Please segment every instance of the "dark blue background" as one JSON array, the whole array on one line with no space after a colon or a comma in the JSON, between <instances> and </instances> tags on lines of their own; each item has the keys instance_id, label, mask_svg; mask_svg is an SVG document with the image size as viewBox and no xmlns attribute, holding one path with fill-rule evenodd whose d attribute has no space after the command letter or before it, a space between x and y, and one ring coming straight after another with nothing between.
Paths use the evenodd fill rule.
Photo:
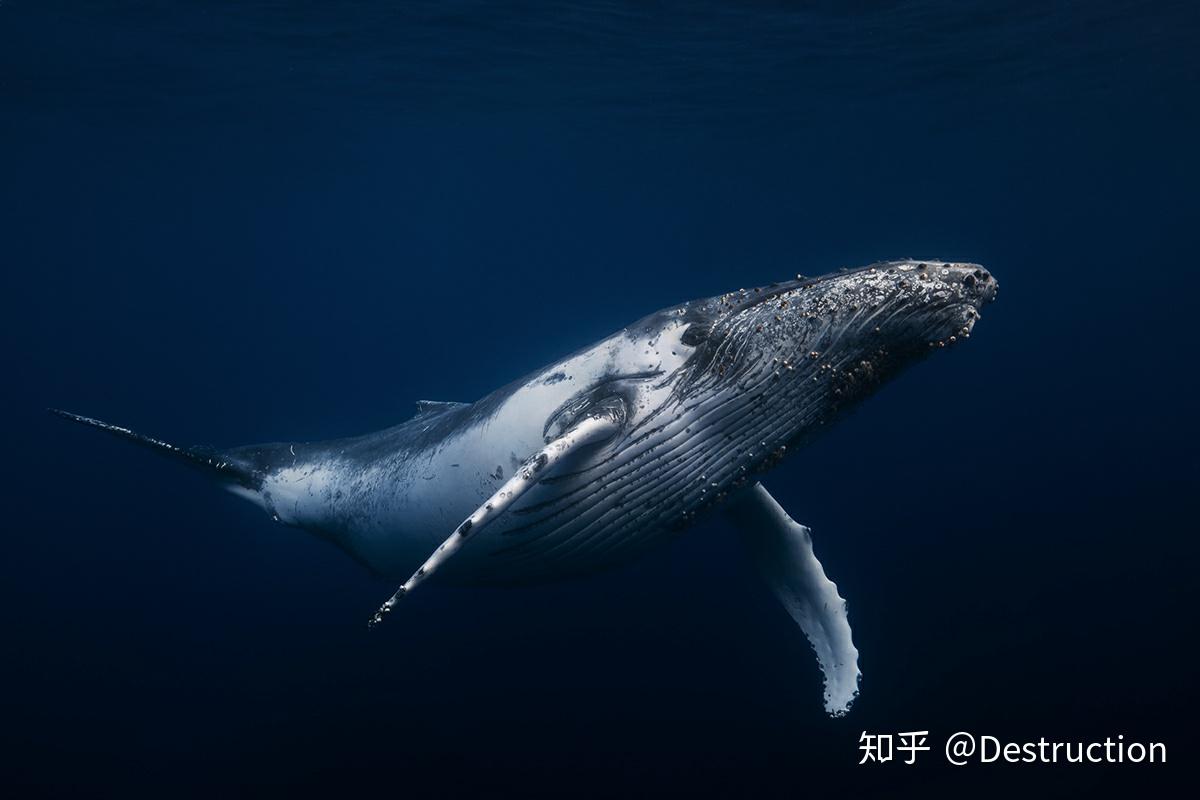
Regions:
<instances>
[{"instance_id":1,"label":"dark blue background","mask_svg":"<svg viewBox=\"0 0 1200 800\"><path fill-rule=\"evenodd\" d=\"M1126 778L1147 786L1169 774L1155 767L935 768L857 767L859 731L932 730L934 745L959 728L1013 739L1166 740L1176 770L1195 755L1196 359L1197 14L1185 3L990 4L713 2L634 4L75 2L0 1L0 261L4 270L3 781L52 793L366 790L439 796L473 790L809 794L868 777L922 789L1008 781L1060 792ZM186 444L348 436L400 422L417 398L468 400L661 306L734 288L901 256L976 260L1003 285L970 342L913 369L765 483L815 533L818 553L848 599L864 675L862 697L845 720L822 715L819 674L806 642L744 561L735 536L713 520L629 568L579 582L517 591L423 591L384 629L368 634L364 620L392 588L323 543L278 525L187 471L44 415L53 404Z\"/></svg>"}]
</instances>

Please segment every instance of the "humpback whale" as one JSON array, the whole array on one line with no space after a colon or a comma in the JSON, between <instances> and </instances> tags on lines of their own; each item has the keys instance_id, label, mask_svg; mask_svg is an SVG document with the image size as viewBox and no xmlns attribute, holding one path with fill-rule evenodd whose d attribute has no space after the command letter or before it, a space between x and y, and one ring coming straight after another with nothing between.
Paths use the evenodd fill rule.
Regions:
<instances>
[{"instance_id":1,"label":"humpback whale","mask_svg":"<svg viewBox=\"0 0 1200 800\"><path fill-rule=\"evenodd\" d=\"M376 433L330 441L271 443L230 448L182 447L87 417L51 409L57 415L113 434L200 469L234 493L261 506L275 520L322 536L378 573L404 581L369 621L376 625L423 582L516 583L555 579L621 564L708 512L719 512L742 537L770 586L811 643L823 674L825 710L844 715L859 692L860 673L844 601L814 553L810 530L792 519L759 482L762 475L829 426L891 376L931 352L968 338L983 306L995 298L998 284L983 267L971 263L901 260L713 296L670 306L472 403L422 401L409 421Z\"/></svg>"}]
</instances>

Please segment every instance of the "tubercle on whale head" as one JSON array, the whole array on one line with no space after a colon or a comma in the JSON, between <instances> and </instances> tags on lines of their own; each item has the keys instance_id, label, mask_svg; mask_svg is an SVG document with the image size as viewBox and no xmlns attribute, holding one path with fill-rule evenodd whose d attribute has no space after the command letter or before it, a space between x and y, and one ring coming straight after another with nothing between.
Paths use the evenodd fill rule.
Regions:
<instances>
[{"instance_id":1,"label":"tubercle on whale head","mask_svg":"<svg viewBox=\"0 0 1200 800\"><path fill-rule=\"evenodd\" d=\"M861 338L871 333L884 334L893 347L947 344L970 332L982 307L995 299L999 286L989 272L977 263L903 260L879 263L814 278L797 276L795 280L727 293L691 305L685 312L695 323L684 339L690 343L740 336L764 341L793 339L819 345L822 335L832 338L848 335Z\"/></svg>"},{"instance_id":2,"label":"tubercle on whale head","mask_svg":"<svg viewBox=\"0 0 1200 800\"><path fill-rule=\"evenodd\" d=\"M882 263L817 279L807 284L806 295L811 301L800 306L828 320L831 332L852 346L874 337L882 338L893 351L914 350L951 344L969 336L983 306L994 301L999 285L985 268L974 263L905 260Z\"/></svg>"},{"instance_id":3,"label":"tubercle on whale head","mask_svg":"<svg viewBox=\"0 0 1200 800\"><path fill-rule=\"evenodd\" d=\"M698 350L688 366L687 390L728 386L803 405L809 410L802 426L806 430L826 424L835 412L866 396L875 387L921 356L969 337L983 307L997 297L997 283L981 265L959 262L905 260L878 263L852 270L729 293L690 305L686 313L695 322L687 334Z\"/></svg>"}]
</instances>

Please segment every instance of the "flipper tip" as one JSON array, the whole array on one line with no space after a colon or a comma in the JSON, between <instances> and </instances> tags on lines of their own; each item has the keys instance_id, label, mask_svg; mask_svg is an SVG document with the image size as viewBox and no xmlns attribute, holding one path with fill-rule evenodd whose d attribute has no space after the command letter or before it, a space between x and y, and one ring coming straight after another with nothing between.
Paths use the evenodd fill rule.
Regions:
<instances>
[{"instance_id":1,"label":"flipper tip","mask_svg":"<svg viewBox=\"0 0 1200 800\"><path fill-rule=\"evenodd\" d=\"M399 598L403 597L406 593L406 589L403 585L396 593L377 610L367 624L368 629L372 629L381 623L387 615L391 613Z\"/></svg>"},{"instance_id":2,"label":"flipper tip","mask_svg":"<svg viewBox=\"0 0 1200 800\"><path fill-rule=\"evenodd\" d=\"M390 600L379 608L368 622L367 625L368 629L372 629L378 625L384 620L385 616L391 612L392 608L392 601Z\"/></svg>"}]
</instances>

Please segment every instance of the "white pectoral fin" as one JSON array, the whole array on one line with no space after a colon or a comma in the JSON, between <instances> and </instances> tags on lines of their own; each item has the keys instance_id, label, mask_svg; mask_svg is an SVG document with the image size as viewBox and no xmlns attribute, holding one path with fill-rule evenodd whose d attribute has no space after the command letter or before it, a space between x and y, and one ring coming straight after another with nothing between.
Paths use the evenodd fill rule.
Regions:
<instances>
[{"instance_id":1,"label":"white pectoral fin","mask_svg":"<svg viewBox=\"0 0 1200 800\"><path fill-rule=\"evenodd\" d=\"M767 581L788 612L801 628L816 652L825 682L824 702L826 711L835 717L845 714L857 696L861 674L858 668L858 652L853 643L845 602L815 556L809 529L793 520L760 483L756 484L739 496L729 508L730 518L743 532L748 547Z\"/></svg>"},{"instance_id":2,"label":"white pectoral fin","mask_svg":"<svg viewBox=\"0 0 1200 800\"><path fill-rule=\"evenodd\" d=\"M400 599L412 591L458 551L466 541L499 516L523 494L551 472L557 463L569 454L583 447L600 442L612 436L620 428L623 418L619 410L608 409L581 419L525 461L512 477L458 526L455 530L428 558L424 563L380 608L369 623L369 627L378 624L394 607Z\"/></svg>"}]
</instances>

